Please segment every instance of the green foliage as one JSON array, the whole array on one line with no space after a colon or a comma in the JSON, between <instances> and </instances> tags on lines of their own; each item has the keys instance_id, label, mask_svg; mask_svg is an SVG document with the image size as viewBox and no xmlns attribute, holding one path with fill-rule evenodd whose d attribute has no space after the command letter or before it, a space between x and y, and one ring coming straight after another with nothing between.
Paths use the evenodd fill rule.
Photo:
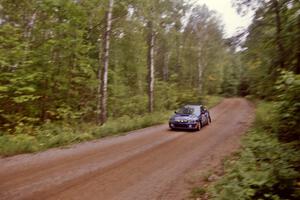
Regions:
<instances>
[{"instance_id":1,"label":"green foliage","mask_svg":"<svg viewBox=\"0 0 300 200\"><path fill-rule=\"evenodd\" d=\"M39 147L38 142L34 136L32 136L25 134L19 134L16 136L6 135L0 136L0 154L3 155L11 155L28 152L33 152L39 149Z\"/></svg>"},{"instance_id":2,"label":"green foliage","mask_svg":"<svg viewBox=\"0 0 300 200\"><path fill-rule=\"evenodd\" d=\"M191 193L189 197L191 199L197 199L199 198L206 193L206 192L205 188L199 187L194 187L191 191Z\"/></svg>"},{"instance_id":3,"label":"green foliage","mask_svg":"<svg viewBox=\"0 0 300 200\"><path fill-rule=\"evenodd\" d=\"M215 106L223 100L224 98L220 96L207 95L203 97L202 96L202 101L203 105L204 105L209 108L213 108L211 107Z\"/></svg>"},{"instance_id":4,"label":"green foliage","mask_svg":"<svg viewBox=\"0 0 300 200\"><path fill-rule=\"evenodd\" d=\"M300 73L300 58L299 54L300 32L300 17L298 12L300 8L300 2L297 0L292 0L288 1L280 0L269 1L265 0L236 0L232 1L237 5L237 9L241 12L246 12L250 10L254 11L254 18L252 23L247 30L247 38L243 46L245 49L241 53L243 63L242 68L241 92L251 93L257 97L273 100L276 96L276 89L273 87L280 75L279 71L284 69L285 70L292 71L298 74Z\"/></svg>"},{"instance_id":5,"label":"green foliage","mask_svg":"<svg viewBox=\"0 0 300 200\"><path fill-rule=\"evenodd\" d=\"M269 102L259 101L257 104L256 115L256 119L253 126L259 129L262 129L267 131L271 133L276 133L278 130L278 124L279 126L278 117L278 111L275 109L277 109L276 104L275 102Z\"/></svg>"},{"instance_id":6,"label":"green foliage","mask_svg":"<svg viewBox=\"0 0 300 200\"><path fill-rule=\"evenodd\" d=\"M271 132L275 130L274 126L278 126L276 119L276 110L274 110L274 105L267 103L259 103L257 110L257 117L254 126L251 131L249 131L243 141L243 147L238 159L230 160L225 164L226 173L224 177L213 186L212 193L214 199L287 199L297 199L300 197L300 193L298 183L300 176L298 169L300 161L299 155L300 151L289 144L284 144L280 143L275 134Z\"/></svg>"},{"instance_id":7,"label":"green foliage","mask_svg":"<svg viewBox=\"0 0 300 200\"><path fill-rule=\"evenodd\" d=\"M299 145L300 137L300 103L300 86L299 82L300 64L299 48L300 38L300 18L299 14L300 2L296 0L285 1L281 0L268 1L264 0L236 0L232 2L237 6L238 12L244 14L250 10L254 11L254 17L252 23L242 37L247 33L246 41L241 45L245 48L239 54L243 65L239 64L240 73L239 94L272 101L272 103L259 103L256 114L256 119L254 125L243 141L243 148L240 153L239 159L234 159L228 162L226 167L227 171L223 179L216 184L212 190L214 199L300 199L299 179L300 155ZM229 69L224 70L225 74L223 84L225 93L233 93L235 83L230 80L236 75ZM234 37L231 42L236 43L238 37Z\"/></svg>"},{"instance_id":8,"label":"green foliage","mask_svg":"<svg viewBox=\"0 0 300 200\"><path fill-rule=\"evenodd\" d=\"M185 97L186 99L185 103L186 102L188 101L189 95L193 95L193 93L183 92L180 96L177 87L176 89L176 84L172 83L167 83L163 81L157 81L155 87L156 88L155 93L155 98L156 96L155 103L155 109L158 110L162 110L166 109L169 110L173 110L177 108L182 102L181 97Z\"/></svg>"},{"instance_id":9,"label":"green foliage","mask_svg":"<svg viewBox=\"0 0 300 200\"><path fill-rule=\"evenodd\" d=\"M51 123L49 122L37 128L25 126L18 126L16 129L15 135L10 135L4 134L0 135L0 155L8 156L23 153L27 153L39 151L54 147L58 147L80 142L113 135L120 134L130 131L166 122L171 113L169 112L158 112L152 114L136 116L124 116L113 120L111 119L102 126L97 126L93 124L84 123L80 124L56 123Z\"/></svg>"},{"instance_id":10,"label":"green foliage","mask_svg":"<svg viewBox=\"0 0 300 200\"><path fill-rule=\"evenodd\" d=\"M227 55L227 59L225 61L225 66L223 72L224 74L221 87L222 91L222 94L225 96L234 96L238 95L238 91L241 77L241 57L240 53L236 53L231 55Z\"/></svg>"},{"instance_id":11,"label":"green foliage","mask_svg":"<svg viewBox=\"0 0 300 200\"><path fill-rule=\"evenodd\" d=\"M122 134L122 133L142 128L147 127L152 125L161 124L166 122L171 113L169 112L163 113L165 112L155 112L157 113L153 113L145 115L131 117L126 115L116 119L112 120L110 120L102 126L97 128L98 129L93 130L93 133L97 138L111 135Z\"/></svg>"},{"instance_id":12,"label":"green foliage","mask_svg":"<svg viewBox=\"0 0 300 200\"><path fill-rule=\"evenodd\" d=\"M296 75L291 72L283 71L279 79L278 79L276 88L278 94L277 99L278 101L277 106L279 122L278 131L279 138L284 141L289 142L295 141L295 142L299 143L300 139L300 114L299 116L300 110L300 74Z\"/></svg>"}]
</instances>

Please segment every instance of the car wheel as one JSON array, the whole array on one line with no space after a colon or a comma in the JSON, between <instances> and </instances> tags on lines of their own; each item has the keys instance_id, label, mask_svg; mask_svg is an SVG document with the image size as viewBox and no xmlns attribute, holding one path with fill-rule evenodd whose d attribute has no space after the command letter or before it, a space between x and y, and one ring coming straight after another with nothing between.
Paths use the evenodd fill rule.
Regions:
<instances>
[{"instance_id":1,"label":"car wheel","mask_svg":"<svg viewBox=\"0 0 300 200\"><path fill-rule=\"evenodd\" d=\"M201 123L199 122L198 121L196 131L199 131L201 127Z\"/></svg>"},{"instance_id":2,"label":"car wheel","mask_svg":"<svg viewBox=\"0 0 300 200\"><path fill-rule=\"evenodd\" d=\"M202 122L202 121L199 122L200 126L200 129L204 127L203 123Z\"/></svg>"}]
</instances>

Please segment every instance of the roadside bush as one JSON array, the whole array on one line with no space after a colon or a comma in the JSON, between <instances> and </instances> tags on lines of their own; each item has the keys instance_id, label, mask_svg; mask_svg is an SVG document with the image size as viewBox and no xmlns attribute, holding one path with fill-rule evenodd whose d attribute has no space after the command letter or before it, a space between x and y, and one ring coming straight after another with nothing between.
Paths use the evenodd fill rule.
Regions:
<instances>
[{"instance_id":1,"label":"roadside bush","mask_svg":"<svg viewBox=\"0 0 300 200\"><path fill-rule=\"evenodd\" d=\"M125 116L115 119L111 119L101 127L91 123L79 123L79 124L68 122L70 123L58 123L50 122L30 130L29 134L25 134L27 129L19 129L19 134L4 134L0 135L0 155L7 156L23 153L29 153L44 150L49 148L58 147L90 140L107 136L119 134L157 124L165 123L170 115L170 112L158 112L141 116Z\"/></svg>"},{"instance_id":2,"label":"roadside bush","mask_svg":"<svg viewBox=\"0 0 300 200\"><path fill-rule=\"evenodd\" d=\"M9 135L5 135L0 137L0 154L3 155L10 155L29 152L34 152L39 149L39 145L38 142L35 137L28 135L22 134L20 134L15 136Z\"/></svg>"},{"instance_id":3,"label":"roadside bush","mask_svg":"<svg viewBox=\"0 0 300 200\"><path fill-rule=\"evenodd\" d=\"M154 113L149 114L142 116L137 116L133 117L127 116L126 115L117 119L109 120L105 124L101 126L96 128L93 132L93 133L97 138L106 137L104 136L114 135L118 133L126 132L146 127L153 125L165 123L170 115L170 112L156 112Z\"/></svg>"},{"instance_id":4,"label":"roadside bush","mask_svg":"<svg viewBox=\"0 0 300 200\"><path fill-rule=\"evenodd\" d=\"M266 103L262 103L258 105L257 112L257 117L254 126L245 137L243 141L243 147L240 153L239 159L231 160L225 164L225 170L226 172L223 178L214 185L211 190L212 197L215 199L229 200L236 199L242 200L251 199L292 199L300 199L300 189L298 183L300 176L299 170L298 170L300 159L300 150L289 144L284 144L280 143L275 134L269 134L276 129L277 123L273 123L276 119L276 113L272 104Z\"/></svg>"},{"instance_id":5,"label":"roadside bush","mask_svg":"<svg viewBox=\"0 0 300 200\"><path fill-rule=\"evenodd\" d=\"M277 88L278 94L277 101L278 99L277 107L279 119L278 134L280 140L287 142L296 141L299 146L300 138L300 81L300 74L296 75L291 72L284 71L281 72L281 76L277 82Z\"/></svg>"},{"instance_id":6,"label":"roadside bush","mask_svg":"<svg viewBox=\"0 0 300 200\"><path fill-rule=\"evenodd\" d=\"M201 100L202 100L201 103L207 107L210 108L217 105L219 103L224 99L223 97L219 96L205 95L207 96L202 97Z\"/></svg>"},{"instance_id":7,"label":"roadside bush","mask_svg":"<svg viewBox=\"0 0 300 200\"><path fill-rule=\"evenodd\" d=\"M297 188L297 180L300 176L299 172L296 171L295 166L298 161L299 163L299 157L295 156L300 154L294 149L287 148L279 143L276 139L271 136L259 131L251 131L244 142L244 147L239 160L232 161L226 164L227 173L226 174L221 181L216 184L213 191L213 196L217 199L229 200L236 199L242 200L246 199L300 199L300 194Z\"/></svg>"},{"instance_id":8,"label":"roadside bush","mask_svg":"<svg viewBox=\"0 0 300 200\"><path fill-rule=\"evenodd\" d=\"M270 133L277 133L278 131L278 127L279 123L278 122L278 117L277 104L273 102L258 102L257 105L258 109L256 111L256 119L254 123L254 127L257 129L259 129L267 131Z\"/></svg>"}]
</instances>

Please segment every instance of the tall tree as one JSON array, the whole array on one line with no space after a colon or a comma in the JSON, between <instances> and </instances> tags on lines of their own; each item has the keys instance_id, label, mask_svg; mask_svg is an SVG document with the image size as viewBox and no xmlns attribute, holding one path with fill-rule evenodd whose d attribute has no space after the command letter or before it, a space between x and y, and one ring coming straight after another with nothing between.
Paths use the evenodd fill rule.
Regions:
<instances>
[{"instance_id":1,"label":"tall tree","mask_svg":"<svg viewBox=\"0 0 300 200\"><path fill-rule=\"evenodd\" d=\"M98 99L98 108L96 109L101 109L101 111L100 118L98 119L98 123L103 124L107 119L107 94L108 74L109 59L110 45L110 40L112 21L112 16L114 0L109 0L108 9L106 13L106 26L104 35L103 44L102 66L103 66L101 71L100 73L100 69L99 68L98 74L98 78L100 86L100 91L98 88L98 98L100 98L100 104ZM99 79L101 77L101 73L102 71L102 77L103 78ZM99 103L101 106L101 108L100 108ZM98 111L99 114L99 110Z\"/></svg>"},{"instance_id":2,"label":"tall tree","mask_svg":"<svg viewBox=\"0 0 300 200\"><path fill-rule=\"evenodd\" d=\"M185 51L189 53L186 58L187 65L191 65L187 71L189 71L188 75L192 81L191 85L197 87L199 95L205 92L203 89L205 84L208 85L210 84L205 83L215 81L221 78L216 73L212 73L216 68L218 72L223 71L220 67L220 54L222 50L226 48L223 44L222 32L222 28L219 21L214 12L210 11L206 6L197 6L192 9L187 25L184 30L185 44ZM205 77L210 77L211 80L209 80Z\"/></svg>"},{"instance_id":3,"label":"tall tree","mask_svg":"<svg viewBox=\"0 0 300 200\"><path fill-rule=\"evenodd\" d=\"M154 51L155 37L155 33L153 29L153 23L152 21L148 21L148 26L147 24L148 32L148 42L147 40L148 48L148 53L147 57L148 69L148 107L149 112L153 112L154 110L154 78L155 80L154 73Z\"/></svg>"},{"instance_id":4,"label":"tall tree","mask_svg":"<svg viewBox=\"0 0 300 200\"><path fill-rule=\"evenodd\" d=\"M299 33L299 16L300 2L297 0L273 0L269 1L249 0L236 0L235 3L239 11L248 12L251 8L254 12L253 22L249 27L247 31L247 38L244 44L245 50L242 54L242 56L244 63L244 74L247 78L249 89L250 92L264 98L269 97L271 98L275 92L274 87L272 87L276 81L279 75L278 71L281 69L292 70L297 73L297 62L299 59L299 45L300 40ZM247 85L245 81L243 81L243 86Z\"/></svg>"},{"instance_id":5,"label":"tall tree","mask_svg":"<svg viewBox=\"0 0 300 200\"><path fill-rule=\"evenodd\" d=\"M279 1L277 0L272 0L272 6L274 10L275 15L276 33L276 42L278 50L279 60L278 58L279 66L283 69L285 66L285 58L284 53L285 55L284 48L282 38L282 22L280 10L282 9L282 6L281 6Z\"/></svg>"}]
</instances>

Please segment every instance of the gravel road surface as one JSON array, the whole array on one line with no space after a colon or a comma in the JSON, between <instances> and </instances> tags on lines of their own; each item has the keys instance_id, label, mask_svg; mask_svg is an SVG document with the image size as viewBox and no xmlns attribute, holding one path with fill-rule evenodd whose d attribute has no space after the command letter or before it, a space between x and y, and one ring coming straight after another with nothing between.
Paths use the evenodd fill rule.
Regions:
<instances>
[{"instance_id":1,"label":"gravel road surface","mask_svg":"<svg viewBox=\"0 0 300 200\"><path fill-rule=\"evenodd\" d=\"M0 159L0 199L15 200L13 199L44 200L52 199L115 200L149 200L160 199L173 200L186 198L189 191L189 179L199 172L212 170L220 163L222 159L230 154L239 147L240 137L249 127L253 120L254 108L252 104L243 98L232 98L224 100L209 111L212 117L212 124L203 128L199 132L170 131L167 125L155 126L131 132L127 135L107 138L75 145L67 149L52 149L41 153L21 155Z\"/></svg>"}]
</instances>

